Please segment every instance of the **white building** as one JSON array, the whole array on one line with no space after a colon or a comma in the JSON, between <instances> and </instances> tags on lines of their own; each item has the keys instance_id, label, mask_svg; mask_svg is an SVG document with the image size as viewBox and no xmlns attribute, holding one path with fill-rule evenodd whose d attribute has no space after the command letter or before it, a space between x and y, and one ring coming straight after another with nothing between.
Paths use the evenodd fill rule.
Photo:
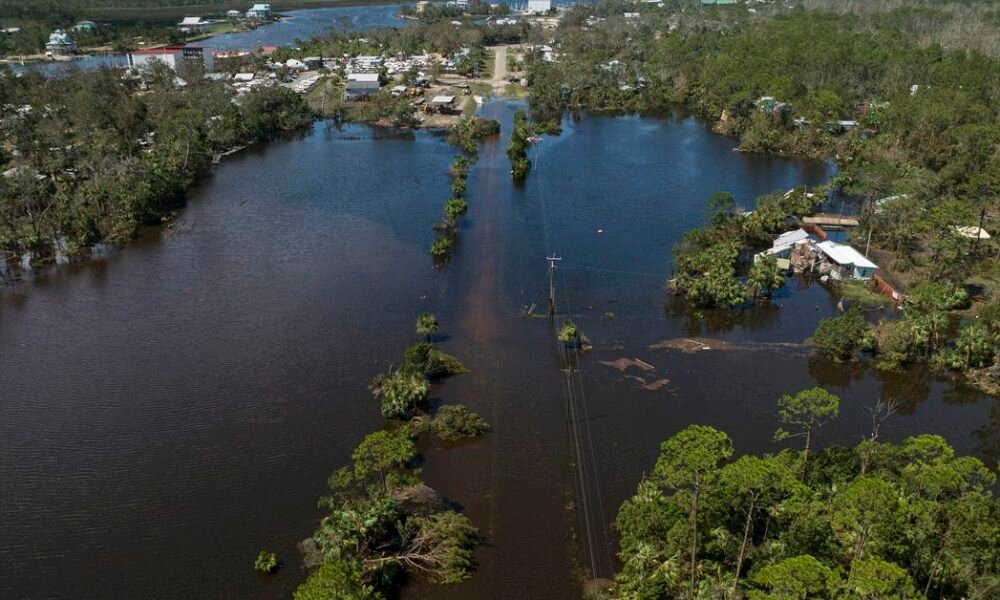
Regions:
<instances>
[{"instance_id":1,"label":"white building","mask_svg":"<svg viewBox=\"0 0 1000 600\"><path fill-rule=\"evenodd\" d=\"M246 18L269 19L272 17L272 11L270 3L259 3L253 5L246 13Z\"/></svg>"},{"instance_id":2,"label":"white building","mask_svg":"<svg viewBox=\"0 0 1000 600\"><path fill-rule=\"evenodd\" d=\"M45 46L47 55L54 56L64 56L74 54L78 51L77 45L70 34L60 29L56 29L49 37L49 39Z\"/></svg>"},{"instance_id":3,"label":"white building","mask_svg":"<svg viewBox=\"0 0 1000 600\"><path fill-rule=\"evenodd\" d=\"M174 71L183 70L187 67L199 67L208 72L214 70L214 56L210 49L199 46L166 46L161 48L138 50L128 53L128 64L130 68L141 70L148 69L157 61L164 63Z\"/></svg>"},{"instance_id":4,"label":"white building","mask_svg":"<svg viewBox=\"0 0 1000 600\"><path fill-rule=\"evenodd\" d=\"M857 279L864 280L871 279L879 267L851 246L835 243L828 240L815 245L832 263L840 267L831 270L829 274L835 279Z\"/></svg>"},{"instance_id":5,"label":"white building","mask_svg":"<svg viewBox=\"0 0 1000 600\"><path fill-rule=\"evenodd\" d=\"M552 8L552 0L528 0L526 12L530 14L539 14L548 13Z\"/></svg>"},{"instance_id":6,"label":"white building","mask_svg":"<svg viewBox=\"0 0 1000 600\"><path fill-rule=\"evenodd\" d=\"M201 19L200 17L186 17L178 24L178 28L182 31L187 32L204 32L210 27L210 23Z\"/></svg>"}]
</instances>

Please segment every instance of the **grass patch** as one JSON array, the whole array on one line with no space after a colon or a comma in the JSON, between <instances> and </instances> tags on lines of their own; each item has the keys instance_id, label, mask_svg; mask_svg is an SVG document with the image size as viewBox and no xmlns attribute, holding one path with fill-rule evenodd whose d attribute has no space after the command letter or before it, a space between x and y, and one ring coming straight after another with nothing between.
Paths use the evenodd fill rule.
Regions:
<instances>
[{"instance_id":1,"label":"grass patch","mask_svg":"<svg viewBox=\"0 0 1000 600\"><path fill-rule=\"evenodd\" d=\"M884 307L891 306L892 300L884 295L870 290L864 282L858 281L838 282L835 287L835 292L838 297L850 300L867 307Z\"/></svg>"}]
</instances>

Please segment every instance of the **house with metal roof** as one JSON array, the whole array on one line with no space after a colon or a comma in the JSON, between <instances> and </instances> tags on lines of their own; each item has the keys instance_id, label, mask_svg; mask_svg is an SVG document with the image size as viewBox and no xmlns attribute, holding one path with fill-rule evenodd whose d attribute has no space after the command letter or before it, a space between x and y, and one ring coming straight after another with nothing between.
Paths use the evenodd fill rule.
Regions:
<instances>
[{"instance_id":1,"label":"house with metal roof","mask_svg":"<svg viewBox=\"0 0 1000 600\"><path fill-rule=\"evenodd\" d=\"M381 89L381 85L377 77L372 80L349 80L345 86L345 100L352 101L358 101L365 100L369 97L378 93Z\"/></svg>"},{"instance_id":2,"label":"house with metal roof","mask_svg":"<svg viewBox=\"0 0 1000 600\"><path fill-rule=\"evenodd\" d=\"M56 29L49 37L49 39L45 46L47 55L54 56L65 56L75 54L78 50L78 46L70 34L60 29Z\"/></svg>"},{"instance_id":3,"label":"house with metal roof","mask_svg":"<svg viewBox=\"0 0 1000 600\"><path fill-rule=\"evenodd\" d=\"M867 280L872 278L879 267L851 246L828 241L817 243L816 247L831 265L829 275L835 279L852 279Z\"/></svg>"},{"instance_id":4,"label":"house with metal roof","mask_svg":"<svg viewBox=\"0 0 1000 600\"><path fill-rule=\"evenodd\" d=\"M246 18L265 19L270 19L272 16L272 11L271 4L267 3L258 3L253 5L246 13Z\"/></svg>"},{"instance_id":5,"label":"house with metal roof","mask_svg":"<svg viewBox=\"0 0 1000 600\"><path fill-rule=\"evenodd\" d=\"M207 21L202 20L200 17L184 17L182 21L178 25L179 29L184 32L204 32L212 25Z\"/></svg>"}]
</instances>

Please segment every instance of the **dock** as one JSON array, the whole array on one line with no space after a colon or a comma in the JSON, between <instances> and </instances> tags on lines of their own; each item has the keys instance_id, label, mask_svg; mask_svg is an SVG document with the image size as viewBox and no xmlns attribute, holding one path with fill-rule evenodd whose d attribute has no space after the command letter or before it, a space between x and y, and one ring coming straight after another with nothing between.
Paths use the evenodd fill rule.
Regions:
<instances>
[{"instance_id":1,"label":"dock","mask_svg":"<svg viewBox=\"0 0 1000 600\"><path fill-rule=\"evenodd\" d=\"M855 217L831 214L820 213L815 215L803 217L802 222L806 224L813 225L836 227L855 227L859 226L859 220Z\"/></svg>"}]
</instances>

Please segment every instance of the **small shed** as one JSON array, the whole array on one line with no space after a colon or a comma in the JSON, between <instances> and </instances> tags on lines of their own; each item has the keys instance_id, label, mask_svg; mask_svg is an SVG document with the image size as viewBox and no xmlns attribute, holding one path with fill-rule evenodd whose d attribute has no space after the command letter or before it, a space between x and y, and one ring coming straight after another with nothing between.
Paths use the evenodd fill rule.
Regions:
<instances>
[{"instance_id":1,"label":"small shed","mask_svg":"<svg viewBox=\"0 0 1000 600\"><path fill-rule=\"evenodd\" d=\"M449 95L439 95L433 97L429 105L429 109L433 111L444 113L452 112L455 107L455 96Z\"/></svg>"}]
</instances>

